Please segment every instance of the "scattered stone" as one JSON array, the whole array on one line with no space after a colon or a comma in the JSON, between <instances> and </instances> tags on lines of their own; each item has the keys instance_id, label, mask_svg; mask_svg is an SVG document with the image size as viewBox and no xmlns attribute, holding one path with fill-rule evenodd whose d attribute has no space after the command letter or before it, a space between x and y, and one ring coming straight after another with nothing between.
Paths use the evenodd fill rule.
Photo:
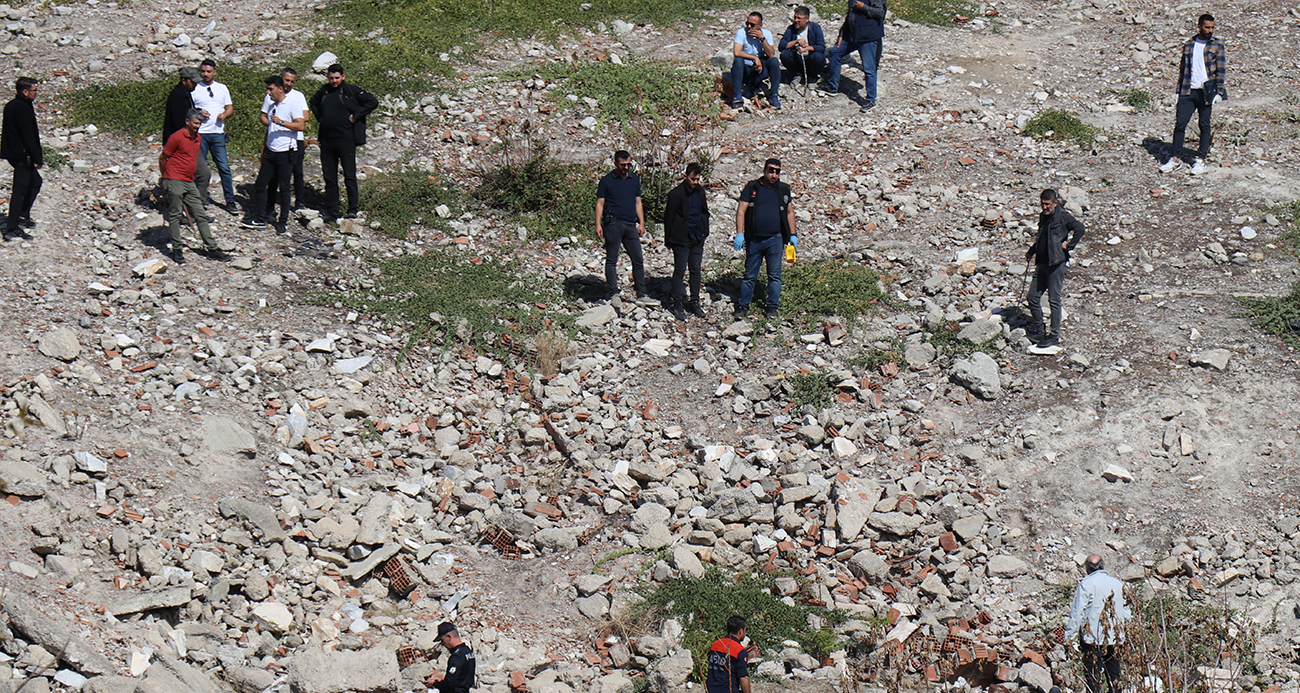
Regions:
<instances>
[{"instance_id":1,"label":"scattered stone","mask_svg":"<svg viewBox=\"0 0 1300 693\"><path fill-rule=\"evenodd\" d=\"M78 358L81 352L81 346L75 334L71 329L64 327L49 331L38 340L38 348L41 353L48 357L68 362L72 361Z\"/></svg>"}]
</instances>

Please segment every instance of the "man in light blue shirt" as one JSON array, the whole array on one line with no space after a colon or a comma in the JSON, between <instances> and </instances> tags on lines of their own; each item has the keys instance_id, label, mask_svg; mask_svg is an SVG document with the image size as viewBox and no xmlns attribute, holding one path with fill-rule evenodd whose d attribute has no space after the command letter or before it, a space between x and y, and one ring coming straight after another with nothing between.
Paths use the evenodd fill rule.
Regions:
<instances>
[{"instance_id":1,"label":"man in light blue shirt","mask_svg":"<svg viewBox=\"0 0 1300 693\"><path fill-rule=\"evenodd\" d=\"M1123 628L1132 615L1124 599L1122 582L1105 572L1102 557L1094 554L1087 558L1084 564L1085 577L1077 584L1064 637L1067 647L1077 637L1083 661L1085 684L1088 693L1102 693L1101 678L1104 672L1107 693L1119 693L1120 660L1115 647L1123 641Z\"/></svg>"},{"instance_id":2,"label":"man in light blue shirt","mask_svg":"<svg viewBox=\"0 0 1300 693\"><path fill-rule=\"evenodd\" d=\"M752 11L746 18L745 28L736 30L733 45L733 62L731 72L731 79L733 87L732 107L737 110L743 107L745 99L752 95L751 91L766 79L771 85L769 103L775 109L781 109L778 93L780 84L781 65L772 34L764 28L762 13Z\"/></svg>"}]
</instances>

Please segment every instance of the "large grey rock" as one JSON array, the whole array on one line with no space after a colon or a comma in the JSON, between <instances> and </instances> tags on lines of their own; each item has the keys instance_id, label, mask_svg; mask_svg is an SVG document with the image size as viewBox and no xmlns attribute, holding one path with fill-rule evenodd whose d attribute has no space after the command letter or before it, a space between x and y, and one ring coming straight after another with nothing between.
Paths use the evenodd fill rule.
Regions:
<instances>
[{"instance_id":1,"label":"large grey rock","mask_svg":"<svg viewBox=\"0 0 1300 693\"><path fill-rule=\"evenodd\" d=\"M867 548L866 550L859 551L848 561L849 571L857 577L867 578L875 582L882 581L887 575L889 571L889 564L885 559Z\"/></svg>"},{"instance_id":2,"label":"large grey rock","mask_svg":"<svg viewBox=\"0 0 1300 693\"><path fill-rule=\"evenodd\" d=\"M981 515L976 515L959 519L952 523L952 531L964 542L968 542L978 536L982 530L986 519Z\"/></svg>"},{"instance_id":3,"label":"large grey rock","mask_svg":"<svg viewBox=\"0 0 1300 693\"><path fill-rule=\"evenodd\" d=\"M689 650L679 647L668 656L653 664L648 671L647 690L651 693L667 693L678 689L685 684L693 669L693 660Z\"/></svg>"},{"instance_id":4,"label":"large grey rock","mask_svg":"<svg viewBox=\"0 0 1300 693\"><path fill-rule=\"evenodd\" d=\"M6 459L0 461L0 492L17 496L38 497L45 495L46 483L44 475L34 466L24 461Z\"/></svg>"},{"instance_id":5,"label":"large grey rock","mask_svg":"<svg viewBox=\"0 0 1300 693\"><path fill-rule=\"evenodd\" d=\"M953 376L954 380L968 389L978 397L989 400L996 399L1002 394L1001 382L996 361L983 352L975 352L967 359L958 360L954 366Z\"/></svg>"},{"instance_id":6,"label":"large grey rock","mask_svg":"<svg viewBox=\"0 0 1300 693\"><path fill-rule=\"evenodd\" d=\"M356 540L359 544L372 545L382 544L387 541L391 532L390 510L391 506L391 498L384 493L377 493L371 497L370 501L356 514L360 527Z\"/></svg>"},{"instance_id":7,"label":"large grey rock","mask_svg":"<svg viewBox=\"0 0 1300 693\"><path fill-rule=\"evenodd\" d=\"M58 437L67 433L66 423L61 414L45 401L41 395L35 393L28 398L28 411L35 416L42 424Z\"/></svg>"},{"instance_id":8,"label":"large grey rock","mask_svg":"<svg viewBox=\"0 0 1300 693\"><path fill-rule=\"evenodd\" d=\"M584 311L574 323L579 327L592 329L603 326L611 322L617 318L617 313L613 307L605 304L595 306Z\"/></svg>"},{"instance_id":9,"label":"large grey rock","mask_svg":"<svg viewBox=\"0 0 1300 693\"><path fill-rule=\"evenodd\" d=\"M989 557L987 568L989 576L1006 577L1014 577L1028 572L1030 568L1029 564L1018 558L1000 554Z\"/></svg>"},{"instance_id":10,"label":"large grey rock","mask_svg":"<svg viewBox=\"0 0 1300 693\"><path fill-rule=\"evenodd\" d=\"M224 502L225 506L234 514L256 527L262 534L265 541L270 542L277 542L282 540L288 535L281 526L274 510L266 506L242 499L236 498Z\"/></svg>"},{"instance_id":11,"label":"large grey rock","mask_svg":"<svg viewBox=\"0 0 1300 693\"><path fill-rule=\"evenodd\" d=\"M36 601L28 598L17 590L4 590L0 604L8 617L11 630L57 655L59 660L78 672L88 676L112 673L116 670L114 664L79 637L70 633L62 623L51 618L36 608Z\"/></svg>"},{"instance_id":12,"label":"large grey rock","mask_svg":"<svg viewBox=\"0 0 1300 693\"><path fill-rule=\"evenodd\" d=\"M634 686L633 682L625 675L620 672L615 672L601 677L595 680L593 685L589 690L593 693L632 693Z\"/></svg>"},{"instance_id":13,"label":"large grey rock","mask_svg":"<svg viewBox=\"0 0 1300 693\"><path fill-rule=\"evenodd\" d=\"M604 589L612 580L611 576L592 574L578 576L575 580L574 584L578 592L579 596L585 597L596 593Z\"/></svg>"},{"instance_id":14,"label":"large grey rock","mask_svg":"<svg viewBox=\"0 0 1300 693\"><path fill-rule=\"evenodd\" d=\"M89 678L81 689L82 693L134 693L138 682L135 678L117 675L107 675Z\"/></svg>"},{"instance_id":15,"label":"large grey rock","mask_svg":"<svg viewBox=\"0 0 1300 693\"><path fill-rule=\"evenodd\" d=\"M921 369L928 366L933 362L937 355L937 349L931 344L927 342L921 342L919 343L909 344L904 351L904 358L910 368Z\"/></svg>"},{"instance_id":16,"label":"large grey rock","mask_svg":"<svg viewBox=\"0 0 1300 693\"><path fill-rule=\"evenodd\" d=\"M222 674L226 681L239 693L261 693L272 686L277 678L270 670L252 667L229 666L222 669Z\"/></svg>"},{"instance_id":17,"label":"large grey rock","mask_svg":"<svg viewBox=\"0 0 1300 693\"><path fill-rule=\"evenodd\" d=\"M124 596L113 600L107 607L108 612L115 616L121 616L163 608L177 607L188 603L191 598L191 590L186 587L178 587L154 592L143 592Z\"/></svg>"},{"instance_id":18,"label":"large grey rock","mask_svg":"<svg viewBox=\"0 0 1300 693\"><path fill-rule=\"evenodd\" d=\"M340 572L343 577L353 581L368 574L397 554L401 549L401 544L393 543L384 546L370 553L366 558L351 564Z\"/></svg>"},{"instance_id":19,"label":"large grey rock","mask_svg":"<svg viewBox=\"0 0 1300 693\"><path fill-rule=\"evenodd\" d=\"M186 691L186 693L227 693L230 689L218 682L196 667L180 660L163 649L154 656L153 663L136 689L136 693L173 693L177 691Z\"/></svg>"},{"instance_id":20,"label":"large grey rock","mask_svg":"<svg viewBox=\"0 0 1300 693\"><path fill-rule=\"evenodd\" d=\"M868 518L868 524L877 530L901 536L909 536L923 523L924 519L920 514L911 515L901 512L890 512L886 513L874 512Z\"/></svg>"},{"instance_id":21,"label":"large grey rock","mask_svg":"<svg viewBox=\"0 0 1300 693\"><path fill-rule=\"evenodd\" d=\"M678 544L673 550L673 562L680 573L684 576L695 578L703 577L705 570L697 555L689 548L683 544Z\"/></svg>"},{"instance_id":22,"label":"large grey rock","mask_svg":"<svg viewBox=\"0 0 1300 693\"><path fill-rule=\"evenodd\" d=\"M1032 689L1036 689L1040 693L1048 693L1052 688L1052 678L1050 672L1045 668L1033 662L1027 662L1021 666L1017 677L1019 681L1025 684Z\"/></svg>"},{"instance_id":23,"label":"large grey rock","mask_svg":"<svg viewBox=\"0 0 1300 693\"><path fill-rule=\"evenodd\" d=\"M720 519L724 522L740 522L748 519L760 510L760 504L751 491L744 488L728 487L719 494L717 499L709 509L708 516Z\"/></svg>"},{"instance_id":24,"label":"large grey rock","mask_svg":"<svg viewBox=\"0 0 1300 693\"><path fill-rule=\"evenodd\" d=\"M289 689L297 693L390 693L398 689L399 669L395 650L367 649L363 650L326 652L310 650L298 654L291 659L287 667Z\"/></svg>"},{"instance_id":25,"label":"large grey rock","mask_svg":"<svg viewBox=\"0 0 1300 693\"><path fill-rule=\"evenodd\" d=\"M657 550L670 544L673 538L671 532L666 523L660 522L651 525L647 531L640 537L640 544L642 548L649 550Z\"/></svg>"},{"instance_id":26,"label":"large grey rock","mask_svg":"<svg viewBox=\"0 0 1300 693\"><path fill-rule=\"evenodd\" d=\"M578 544L578 537L585 531L586 527L555 527L541 530L533 534L532 541L538 548L549 551L559 551L577 548Z\"/></svg>"},{"instance_id":27,"label":"large grey rock","mask_svg":"<svg viewBox=\"0 0 1300 693\"><path fill-rule=\"evenodd\" d=\"M257 450L257 446L255 438L239 424L232 419L225 417L209 416L204 418L205 436L205 442L208 449L212 452L218 454L251 458L255 457Z\"/></svg>"},{"instance_id":28,"label":"large grey rock","mask_svg":"<svg viewBox=\"0 0 1300 693\"><path fill-rule=\"evenodd\" d=\"M836 524L840 541L847 544L855 541L865 525L882 493L882 489L873 479L850 478L847 482L836 485L835 490L836 497L839 502L836 517Z\"/></svg>"},{"instance_id":29,"label":"large grey rock","mask_svg":"<svg viewBox=\"0 0 1300 693\"><path fill-rule=\"evenodd\" d=\"M671 511L661 504L652 502L641 505L631 516L630 527L634 532L643 533L647 532L651 526L657 523L666 523L671 516Z\"/></svg>"},{"instance_id":30,"label":"large grey rock","mask_svg":"<svg viewBox=\"0 0 1300 693\"><path fill-rule=\"evenodd\" d=\"M72 361L79 357L82 348L75 333L70 328L62 327L46 333L38 340L38 350L47 357L53 358L64 361Z\"/></svg>"},{"instance_id":31,"label":"large grey rock","mask_svg":"<svg viewBox=\"0 0 1300 693\"><path fill-rule=\"evenodd\" d=\"M609 612L609 600L603 595L593 595L591 596L579 598L575 601L575 605L579 612L585 617L592 620L600 620Z\"/></svg>"},{"instance_id":32,"label":"large grey rock","mask_svg":"<svg viewBox=\"0 0 1300 693\"><path fill-rule=\"evenodd\" d=\"M968 324L961 329L958 334L958 338L975 344L980 344L1001 335L1001 324L991 320L980 318Z\"/></svg>"}]
</instances>

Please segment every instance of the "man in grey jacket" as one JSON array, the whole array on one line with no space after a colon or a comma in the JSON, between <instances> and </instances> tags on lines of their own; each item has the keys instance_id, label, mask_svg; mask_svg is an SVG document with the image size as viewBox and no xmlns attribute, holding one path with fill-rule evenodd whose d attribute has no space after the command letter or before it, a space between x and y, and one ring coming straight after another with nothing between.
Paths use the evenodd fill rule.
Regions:
<instances>
[{"instance_id":1,"label":"man in grey jacket","mask_svg":"<svg viewBox=\"0 0 1300 693\"><path fill-rule=\"evenodd\" d=\"M1131 617L1131 612L1124 600L1122 583L1105 572L1102 556L1093 554L1084 563L1085 576L1077 585L1064 637L1067 647L1074 643L1076 636L1083 660L1085 684L1088 693L1102 693L1101 680L1104 672L1107 693L1119 693L1120 661L1115 649L1123 640L1123 626Z\"/></svg>"},{"instance_id":2,"label":"man in grey jacket","mask_svg":"<svg viewBox=\"0 0 1300 693\"><path fill-rule=\"evenodd\" d=\"M1028 349L1031 354L1054 355L1060 352L1059 333L1062 316L1062 290L1070 253L1077 245L1084 234L1084 226L1061 206L1057 191L1045 188L1040 195L1041 210L1036 241L1026 253L1026 264L1033 262L1036 271L1028 295L1033 322L1027 329L1027 336L1034 344ZM1050 314L1050 330L1044 334L1041 301L1044 290L1049 294Z\"/></svg>"}]
</instances>

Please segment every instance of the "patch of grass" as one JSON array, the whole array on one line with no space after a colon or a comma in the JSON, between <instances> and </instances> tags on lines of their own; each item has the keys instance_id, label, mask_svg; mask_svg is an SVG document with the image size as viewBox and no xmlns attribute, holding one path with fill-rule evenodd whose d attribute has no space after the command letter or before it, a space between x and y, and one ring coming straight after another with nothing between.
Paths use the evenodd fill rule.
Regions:
<instances>
[{"instance_id":1,"label":"patch of grass","mask_svg":"<svg viewBox=\"0 0 1300 693\"><path fill-rule=\"evenodd\" d=\"M585 12L574 0L340 0L319 11L327 22L340 29L315 41L314 49L334 51L346 67L365 77L363 84L376 93L399 93L422 90L425 75L453 76L455 63L471 60L485 46L514 45L509 39L530 37L548 41L618 19L634 23L651 23L662 27L681 21L695 21L707 10L737 6L734 0L593 0ZM449 61L441 60L442 53L448 54Z\"/></svg>"},{"instance_id":2,"label":"patch of grass","mask_svg":"<svg viewBox=\"0 0 1300 693\"><path fill-rule=\"evenodd\" d=\"M473 195L491 207L512 214L532 214L543 235L562 235L591 227L594 223L594 212L598 174L593 168L580 164L562 162L551 155L544 140L525 137L521 140L506 139L499 165L482 173L480 182Z\"/></svg>"},{"instance_id":3,"label":"patch of grass","mask_svg":"<svg viewBox=\"0 0 1300 693\"><path fill-rule=\"evenodd\" d=\"M982 351L992 356L997 356L998 350L992 346L996 338L977 344L957 337L960 331L958 324L948 323L941 326L929 335L926 340L933 345L940 354L946 354L955 359L965 358L978 351Z\"/></svg>"},{"instance_id":4,"label":"patch of grass","mask_svg":"<svg viewBox=\"0 0 1300 693\"><path fill-rule=\"evenodd\" d=\"M1128 89L1118 93L1118 96L1120 101L1138 111L1144 110L1152 104L1153 100L1150 93L1144 89Z\"/></svg>"},{"instance_id":5,"label":"patch of grass","mask_svg":"<svg viewBox=\"0 0 1300 693\"><path fill-rule=\"evenodd\" d=\"M1250 318L1252 324L1270 334L1280 337L1293 347L1300 348L1300 338L1291 328L1292 323L1300 320L1300 281L1292 285L1289 295L1272 298L1253 299L1247 298L1236 299L1247 309L1236 316Z\"/></svg>"},{"instance_id":6,"label":"patch of grass","mask_svg":"<svg viewBox=\"0 0 1300 693\"><path fill-rule=\"evenodd\" d=\"M604 118L626 126L632 119L648 119L659 125L667 119L688 119L717 116L720 106L712 91L711 76L695 68L661 60L630 58L622 65L611 62L583 62L575 68L566 64L550 63L541 70L543 76L562 84L550 93L561 109L586 106L583 97L595 100ZM566 97L571 94L578 96L580 101L571 101Z\"/></svg>"},{"instance_id":7,"label":"patch of grass","mask_svg":"<svg viewBox=\"0 0 1300 693\"><path fill-rule=\"evenodd\" d=\"M67 96L69 118L74 125L95 124L98 128L136 137L153 135L160 140L167 96L179 80L174 73L160 79L99 84L74 91ZM255 157L260 151L266 130L259 120L261 104L265 94L265 79L287 65L303 74L309 73L310 59L298 58L272 66L220 64L216 79L230 89L234 110L232 117L226 121L226 131L230 136L228 147L234 156ZM305 82L303 86L308 97L315 92L313 83Z\"/></svg>"},{"instance_id":8,"label":"patch of grass","mask_svg":"<svg viewBox=\"0 0 1300 693\"><path fill-rule=\"evenodd\" d=\"M44 165L51 171L58 171L68 164L69 159L62 151L56 150L46 145L42 145Z\"/></svg>"},{"instance_id":9,"label":"patch of grass","mask_svg":"<svg viewBox=\"0 0 1300 693\"><path fill-rule=\"evenodd\" d=\"M713 641L726 635L726 620L734 614L747 618L748 637L766 652L779 652L784 639L795 641L809 654L828 652L841 648L841 638L827 628L844 621L844 613L808 605L802 595L795 595L796 606L788 605L771 592L772 576L748 573L729 575L715 568L699 579L680 577L646 589L644 600L631 607L635 615L631 620L660 626L665 618L676 618L684 628L683 645L691 652L694 663L692 681L703 682L707 650ZM822 624L820 628L809 627L810 617Z\"/></svg>"},{"instance_id":10,"label":"patch of grass","mask_svg":"<svg viewBox=\"0 0 1300 693\"><path fill-rule=\"evenodd\" d=\"M1047 109L1026 123L1025 133L1037 139L1047 139L1060 141L1069 140L1076 142L1081 148L1090 149L1095 141L1096 129L1080 120L1077 116L1062 109Z\"/></svg>"},{"instance_id":11,"label":"patch of grass","mask_svg":"<svg viewBox=\"0 0 1300 693\"><path fill-rule=\"evenodd\" d=\"M873 347L846 361L850 367L860 368L870 371L877 371L882 366L888 363L902 363L904 359L904 346L901 338L896 337L889 341L887 348Z\"/></svg>"},{"instance_id":12,"label":"patch of grass","mask_svg":"<svg viewBox=\"0 0 1300 693\"><path fill-rule=\"evenodd\" d=\"M360 202L371 219L380 222L382 231L394 238L405 238L412 226L421 225L432 228L446 229L446 221L434 212L439 205L445 204L457 214L461 206L460 195L442 185L438 177L425 171L417 169L402 169L369 178L359 192Z\"/></svg>"},{"instance_id":13,"label":"patch of grass","mask_svg":"<svg viewBox=\"0 0 1300 693\"><path fill-rule=\"evenodd\" d=\"M882 290L878 274L863 265L841 260L828 260L821 262L800 262L785 265L782 271L781 312L791 319L801 319L805 322L827 316L838 316L847 319L876 312L889 299ZM714 286L732 289L738 287L743 276L743 263L735 262L709 277L707 283ZM754 303L759 304L764 300L766 289L765 274L761 271L755 286Z\"/></svg>"},{"instance_id":14,"label":"patch of grass","mask_svg":"<svg viewBox=\"0 0 1300 693\"><path fill-rule=\"evenodd\" d=\"M978 4L964 0L893 0L888 5L889 10L898 18L910 22L938 26L960 26L954 23L954 18L958 16L970 17L978 15Z\"/></svg>"},{"instance_id":15,"label":"patch of grass","mask_svg":"<svg viewBox=\"0 0 1300 693\"><path fill-rule=\"evenodd\" d=\"M830 381L830 374L825 371L816 371L805 374L797 374L786 378L792 392L791 399L796 406L812 405L819 409L827 408L834 402L834 389Z\"/></svg>"},{"instance_id":16,"label":"patch of grass","mask_svg":"<svg viewBox=\"0 0 1300 693\"><path fill-rule=\"evenodd\" d=\"M330 302L340 300L348 307L378 315L393 323L406 326L410 333L403 352L425 339L446 351L457 342L504 357L513 352L522 362L522 352L542 332L571 329L572 317L551 309L560 299L559 290L541 278L521 271L512 257L484 256L449 248L387 260L379 264L380 274L372 289L328 298Z\"/></svg>"},{"instance_id":17,"label":"patch of grass","mask_svg":"<svg viewBox=\"0 0 1300 693\"><path fill-rule=\"evenodd\" d=\"M1266 211L1275 215L1278 219L1289 223L1293 226L1300 227L1300 200L1293 200L1293 201L1276 205Z\"/></svg>"}]
</instances>

